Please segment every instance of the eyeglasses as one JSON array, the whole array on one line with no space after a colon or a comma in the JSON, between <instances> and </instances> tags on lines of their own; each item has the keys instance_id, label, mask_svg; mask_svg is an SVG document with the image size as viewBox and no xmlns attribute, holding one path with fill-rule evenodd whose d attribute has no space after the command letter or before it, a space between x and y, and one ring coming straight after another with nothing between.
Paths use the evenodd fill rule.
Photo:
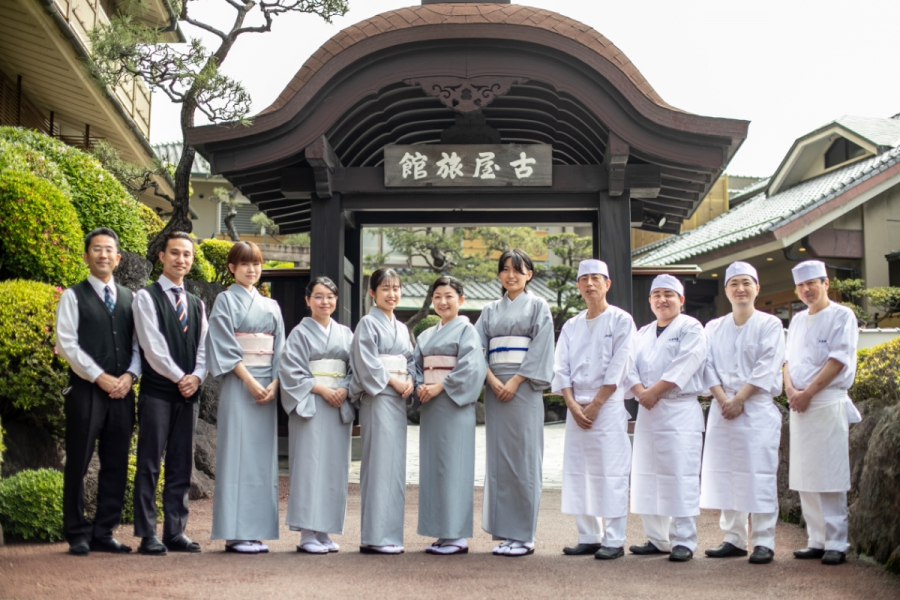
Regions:
<instances>
[{"instance_id":1,"label":"eyeglasses","mask_svg":"<svg viewBox=\"0 0 900 600\"><path fill-rule=\"evenodd\" d=\"M93 246L89 248L90 253L95 255L112 254L117 254L118 252L116 248L111 246Z\"/></svg>"}]
</instances>

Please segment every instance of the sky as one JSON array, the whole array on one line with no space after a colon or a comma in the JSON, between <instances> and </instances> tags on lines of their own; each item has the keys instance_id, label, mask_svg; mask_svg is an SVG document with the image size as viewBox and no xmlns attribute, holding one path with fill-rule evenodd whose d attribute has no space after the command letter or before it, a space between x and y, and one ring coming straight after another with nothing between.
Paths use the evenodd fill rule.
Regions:
<instances>
[{"instance_id":1,"label":"sky","mask_svg":"<svg viewBox=\"0 0 900 600\"><path fill-rule=\"evenodd\" d=\"M592 26L621 49L668 104L699 115L750 120L749 136L726 170L731 175L764 176L772 174L795 139L842 116L890 117L900 112L900 0L818 0L631 0L622 3L603 0L512 0L516 3L551 10ZM350 11L330 25L312 15L284 15L275 20L272 33L242 35L223 63L223 71L245 84L253 100L253 115L272 103L310 55L341 29L382 12L417 4L418 0L349 0ZM179 107L157 92L152 102L151 143L180 140ZM194 14L226 28L234 13L225 0L198 0ZM213 48L218 38L183 22L185 36L202 38ZM198 112L197 124L204 123Z\"/></svg>"}]
</instances>

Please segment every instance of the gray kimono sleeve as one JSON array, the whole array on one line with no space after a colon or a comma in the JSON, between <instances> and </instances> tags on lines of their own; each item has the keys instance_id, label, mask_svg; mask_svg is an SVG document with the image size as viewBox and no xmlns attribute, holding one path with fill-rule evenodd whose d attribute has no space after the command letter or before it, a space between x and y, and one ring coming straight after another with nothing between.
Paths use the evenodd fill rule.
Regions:
<instances>
[{"instance_id":1,"label":"gray kimono sleeve","mask_svg":"<svg viewBox=\"0 0 900 600\"><path fill-rule=\"evenodd\" d=\"M311 349L307 338L303 333L302 328L298 326L290 334L281 357L277 373L281 388L281 399L282 405L288 414L296 411L300 416L309 418L315 414L315 403L312 398L312 389L316 382L308 367Z\"/></svg>"},{"instance_id":2,"label":"gray kimono sleeve","mask_svg":"<svg viewBox=\"0 0 900 600\"><path fill-rule=\"evenodd\" d=\"M467 325L464 329L458 343L457 364L443 383L444 390L453 402L460 406L465 406L476 402L484 385L487 369L483 356L481 340L475 328Z\"/></svg>"},{"instance_id":3,"label":"gray kimono sleeve","mask_svg":"<svg viewBox=\"0 0 900 600\"><path fill-rule=\"evenodd\" d=\"M215 377L219 377L233 371L236 366L243 361L243 351L237 341L235 334L235 316L235 312L244 308L237 302L233 303L229 301L230 293L226 292L218 295L208 322L207 344L209 349L207 360L208 371Z\"/></svg>"},{"instance_id":4,"label":"gray kimono sleeve","mask_svg":"<svg viewBox=\"0 0 900 600\"><path fill-rule=\"evenodd\" d=\"M541 391L549 388L553 377L554 357L554 329L552 317L548 305L542 301L536 300L539 304L533 318L531 329L531 336L532 340L528 351L516 374L528 378L530 384L535 391Z\"/></svg>"},{"instance_id":5,"label":"gray kimono sleeve","mask_svg":"<svg viewBox=\"0 0 900 600\"><path fill-rule=\"evenodd\" d=\"M364 317L359 323L355 332L350 352L350 364L352 371L351 387L349 391L352 398L357 399L364 393L375 396L383 392L388 386L390 379L390 374L384 367L379 357L377 326L371 318ZM410 352L409 363L413 360Z\"/></svg>"}]
</instances>

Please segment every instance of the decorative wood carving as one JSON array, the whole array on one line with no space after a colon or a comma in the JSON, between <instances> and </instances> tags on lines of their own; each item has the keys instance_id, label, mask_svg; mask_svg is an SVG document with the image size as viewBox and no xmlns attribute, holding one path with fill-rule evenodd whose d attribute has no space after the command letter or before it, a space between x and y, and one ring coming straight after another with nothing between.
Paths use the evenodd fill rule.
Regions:
<instances>
[{"instance_id":1,"label":"decorative wood carving","mask_svg":"<svg viewBox=\"0 0 900 600\"><path fill-rule=\"evenodd\" d=\"M429 95L436 97L449 108L461 113L471 113L479 110L487 106L497 97L508 93L512 85L526 83L528 79L521 77L486 76L468 79L456 77L443 77L408 79L403 82L409 85L418 85Z\"/></svg>"}]
</instances>

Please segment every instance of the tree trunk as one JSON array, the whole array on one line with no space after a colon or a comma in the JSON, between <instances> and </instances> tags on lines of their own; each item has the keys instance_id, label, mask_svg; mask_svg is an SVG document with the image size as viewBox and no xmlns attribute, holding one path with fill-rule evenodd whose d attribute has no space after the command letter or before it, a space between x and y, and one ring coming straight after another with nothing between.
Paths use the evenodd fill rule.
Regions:
<instances>
[{"instance_id":1,"label":"tree trunk","mask_svg":"<svg viewBox=\"0 0 900 600\"><path fill-rule=\"evenodd\" d=\"M229 210L224 219L224 223L229 236L233 242L241 241L239 235L235 227L234 222L237 212L235 206L229 206Z\"/></svg>"},{"instance_id":2,"label":"tree trunk","mask_svg":"<svg viewBox=\"0 0 900 600\"><path fill-rule=\"evenodd\" d=\"M190 195L190 177L196 152L191 146L183 144L182 153L174 174L175 191L172 215L163 230L148 243L147 259L155 263L158 259L158 253L164 250L166 236L173 231L182 231L188 233L192 232L192 224L189 211ZM182 139L186 139L186 131L194 125L194 115L196 108L196 102L187 98L182 105L181 116ZM189 93L188 98L193 97Z\"/></svg>"},{"instance_id":3,"label":"tree trunk","mask_svg":"<svg viewBox=\"0 0 900 600\"><path fill-rule=\"evenodd\" d=\"M408 328L411 342L415 345L415 338L413 332L414 327L429 314L431 303L431 299L430 295L427 295L422 307L411 317L407 320L406 324Z\"/></svg>"}]
</instances>

